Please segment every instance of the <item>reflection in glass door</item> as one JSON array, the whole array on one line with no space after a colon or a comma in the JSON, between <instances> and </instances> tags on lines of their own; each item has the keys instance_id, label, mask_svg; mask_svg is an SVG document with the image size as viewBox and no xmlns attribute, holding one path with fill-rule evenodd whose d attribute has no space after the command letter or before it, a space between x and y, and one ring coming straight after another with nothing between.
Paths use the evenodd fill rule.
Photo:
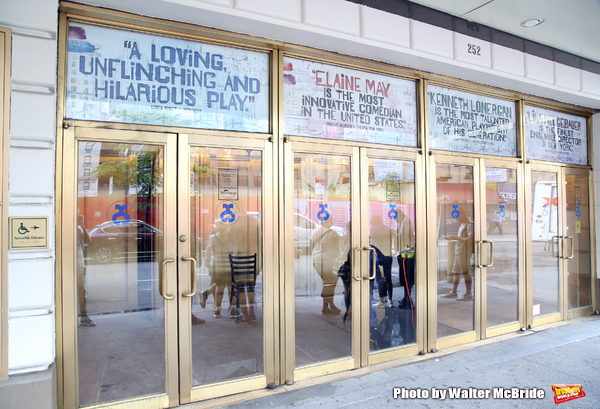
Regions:
<instances>
[{"instance_id":1,"label":"reflection in glass door","mask_svg":"<svg viewBox=\"0 0 600 409\"><path fill-rule=\"evenodd\" d=\"M553 171L531 170L531 209L532 213L531 228L531 248L532 304L533 318L560 312L559 303L560 296L559 289L560 249L562 244L560 240L558 202L558 173Z\"/></svg>"},{"instance_id":2,"label":"reflection in glass door","mask_svg":"<svg viewBox=\"0 0 600 409\"><path fill-rule=\"evenodd\" d=\"M443 347L501 334L520 328L521 313L520 258L521 251L519 225L519 175L516 162L512 168L496 166L497 161L491 160L462 158L460 163L436 163L436 180L435 193L436 205L435 234L437 241L437 339L446 339L438 345ZM458 158L448 158L448 162L458 162Z\"/></svg>"},{"instance_id":3,"label":"reflection in glass door","mask_svg":"<svg viewBox=\"0 0 600 409\"><path fill-rule=\"evenodd\" d=\"M164 297L175 292L175 288L168 285L161 264L164 259L163 247L165 227L164 172L165 149L159 145L153 145L91 141L80 141L77 145L78 164L77 175L77 304L78 308L77 345L78 385L79 406L87 406L146 395L157 395L166 393L165 322Z\"/></svg>"},{"instance_id":4,"label":"reflection in glass door","mask_svg":"<svg viewBox=\"0 0 600 409\"><path fill-rule=\"evenodd\" d=\"M273 323L273 315L265 312L264 251L264 158L267 141L216 139L212 147L192 145L201 138L182 135L75 128L79 140L64 149L78 158L70 177L65 177L65 192L72 192L73 217L63 221L71 233L65 240L66 255L72 239L74 253L72 271L73 280L63 279L63 294L74 294L63 298L65 335L64 360L65 408L84 407L126 401L140 407L165 407L267 387L267 377L273 378L273 360L265 358L265 321Z\"/></svg>"},{"instance_id":5,"label":"reflection in glass door","mask_svg":"<svg viewBox=\"0 0 600 409\"><path fill-rule=\"evenodd\" d=\"M370 315L370 351L379 351L415 343L417 330L417 303L415 282L416 262L416 247L415 162L409 161L376 158L368 157L368 209L370 225L370 246L377 249L377 254L375 278L370 281L369 297Z\"/></svg>"},{"instance_id":6,"label":"reflection in glass door","mask_svg":"<svg viewBox=\"0 0 600 409\"><path fill-rule=\"evenodd\" d=\"M590 247L589 190L587 170L583 173L575 174L565 172L566 204L566 232L564 240L564 249L565 255L568 293L567 297L568 309L572 310L591 306L591 270Z\"/></svg>"},{"instance_id":7,"label":"reflection in glass door","mask_svg":"<svg viewBox=\"0 0 600 409\"><path fill-rule=\"evenodd\" d=\"M590 236L589 173L588 169L549 168L531 170L532 191L531 195L532 219L532 287L533 292L532 315L537 324L566 318L591 311L592 295L590 244Z\"/></svg>"},{"instance_id":8,"label":"reflection in glass door","mask_svg":"<svg viewBox=\"0 0 600 409\"><path fill-rule=\"evenodd\" d=\"M474 223L474 186L473 175L474 167L470 165L436 163L436 188L435 192L436 206L435 232L437 239L437 339L475 330L475 317L474 290L478 284L475 280L475 253L474 246L476 233Z\"/></svg>"},{"instance_id":9,"label":"reflection in glass door","mask_svg":"<svg viewBox=\"0 0 600 409\"><path fill-rule=\"evenodd\" d=\"M494 327L519 321L519 236L518 181L516 169L485 167L485 214L487 225L482 220L483 236L481 253L486 255L487 261L481 260L481 265L486 265L485 270L486 289L485 296L487 311L486 317L488 329Z\"/></svg>"},{"instance_id":10,"label":"reflection in glass door","mask_svg":"<svg viewBox=\"0 0 600 409\"><path fill-rule=\"evenodd\" d=\"M352 357L352 320L357 311L353 310L351 269L352 259L352 229L359 227L351 225L351 156L319 154L298 152L294 154L293 205L294 230L295 328L295 366L300 367L340 358Z\"/></svg>"},{"instance_id":11,"label":"reflection in glass door","mask_svg":"<svg viewBox=\"0 0 600 409\"><path fill-rule=\"evenodd\" d=\"M181 258L182 271L192 273L192 291L186 294L191 304L191 314L182 316L186 323L191 323L191 371L192 387L264 374L262 241L263 199L263 152L255 149L231 149L191 146L190 151L190 177L189 196L185 199L189 205L189 256ZM182 371L188 366L189 362L181 361Z\"/></svg>"}]
</instances>

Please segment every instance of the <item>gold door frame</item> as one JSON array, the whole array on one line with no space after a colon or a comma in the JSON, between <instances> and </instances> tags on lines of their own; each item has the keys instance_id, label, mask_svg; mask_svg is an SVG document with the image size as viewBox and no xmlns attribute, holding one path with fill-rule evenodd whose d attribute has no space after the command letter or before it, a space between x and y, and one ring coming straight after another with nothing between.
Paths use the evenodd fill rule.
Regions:
<instances>
[{"instance_id":1,"label":"gold door frame","mask_svg":"<svg viewBox=\"0 0 600 409\"><path fill-rule=\"evenodd\" d=\"M361 335L361 366L372 365L409 356L413 356L425 350L427 306L426 241L426 217L425 204L425 194L422 159L422 151L412 151L392 150L388 147L372 147L370 148L362 148L360 152L361 201L360 205L361 213L361 229L363 233L361 239L361 245L369 246L369 216L368 163L370 158L378 159L404 161L410 161L414 163L415 175L415 209L416 253L415 283L416 303L416 343L373 352L369 351L369 326L364 324ZM363 280L361 298L362 302L368 304L369 280ZM368 323L369 312L362 307L363 316Z\"/></svg>"},{"instance_id":2,"label":"gold door frame","mask_svg":"<svg viewBox=\"0 0 600 409\"><path fill-rule=\"evenodd\" d=\"M479 170L481 183L480 190L481 197L480 198L481 207L479 211L481 215L481 236L483 240L487 239L487 224L484 215L486 215L486 167L492 167L513 170L516 172L517 180L517 228L518 252L517 256L518 264L517 276L518 294L518 303L517 307L518 315L518 320L514 322L502 324L494 327L488 327L487 322L488 299L487 294L487 268L483 267L481 276L482 302L481 308L482 308L481 318L482 322L480 335L482 339L517 331L524 328L526 313L526 300L525 267L526 263L525 250L526 223L525 216L525 196L524 194L525 186L523 174L523 167L520 161L508 159L493 159L481 158L479 161ZM480 258L484 255L480 253Z\"/></svg>"},{"instance_id":3,"label":"gold door frame","mask_svg":"<svg viewBox=\"0 0 600 409\"><path fill-rule=\"evenodd\" d=\"M58 327L62 328L61 343L58 347L61 365L59 369L62 373L62 388L58 390L63 408L77 408L79 400L78 395L78 371L77 308L76 240L77 230L77 172L78 166L77 143L84 140L123 143L133 143L164 146L166 162L175 164L177 151L175 134L162 134L149 132L121 131L93 128L70 127L64 131L62 164L61 241L61 293L60 314L57 319L59 323ZM111 407L120 407L137 408L173 406L179 404L177 370L177 304L165 300L165 332L166 392L162 394L131 398L115 403L110 403ZM167 227L176 225L176 197L172 194L165 194L164 205L165 218L164 247L164 255L176 254L176 231ZM164 166L165 193L174 192L176 187L176 167ZM167 275L167 287L172 291L177 288L176 276L172 273Z\"/></svg>"},{"instance_id":4,"label":"gold door frame","mask_svg":"<svg viewBox=\"0 0 600 409\"><path fill-rule=\"evenodd\" d=\"M482 157L471 157L467 155L437 152L430 155L429 165L428 206L428 218L430 222L427 230L428 234L428 263L429 267L428 282L428 350L434 350L446 348L519 330L525 326L525 306L527 288L525 282L525 227L524 194L525 184L522 168L518 159L507 158L503 159ZM455 165L464 165L473 167L474 217L474 253L475 265L473 270L475 283L474 290L474 296L476 303L474 312L475 330L437 339L438 312L437 307L438 302L437 287L437 235L435 223L437 219L437 178L436 167L439 163ZM481 267L477 265L483 256L482 241L487 237L486 208L486 186L485 173L486 167L495 167L515 170L517 174L518 215L519 223L517 235L519 241L518 254L518 320L491 328L487 328L487 270L485 266Z\"/></svg>"},{"instance_id":5,"label":"gold door frame","mask_svg":"<svg viewBox=\"0 0 600 409\"><path fill-rule=\"evenodd\" d=\"M190 152L192 147L204 147L259 150L263 153L263 200L262 223L263 307L263 342L264 374L251 376L243 379L238 378L213 384L192 386L192 368L191 343L192 337L189 317L191 313L191 298L184 297L183 294L192 290L192 284L189 274L180 274L179 299L180 297L179 324L180 350L179 365L181 388L181 404L199 401L264 388L269 384L276 382L278 371L273 352L278 347L274 327L277 307L274 300L277 290L274 283L276 268L276 247L267 243L274 243L274 237L277 220L274 216L273 167L267 165L272 159L273 152L272 145L267 139L252 139L223 136L207 138L198 134L179 134L178 189L179 204L178 209L178 235L190 236L190 209L189 200L184 200L190 197ZM180 272L189 271L189 263L182 258L189 257L193 252L190 248L191 240L182 241L178 240L179 251L177 257Z\"/></svg>"},{"instance_id":6,"label":"gold door frame","mask_svg":"<svg viewBox=\"0 0 600 409\"><path fill-rule=\"evenodd\" d=\"M164 258L175 258L179 262L166 264L167 289L170 294L177 294L174 300L164 300L165 312L165 351L166 393L132 398L98 405L102 406L135 408L168 407L262 388L277 381L278 372L277 365L273 352L278 348L278 340L274 331L277 314L275 277L277 248L264 243L274 243L277 221L273 208L277 201L272 188L275 175L271 165L273 153L272 144L265 138L259 139L237 138L229 136L207 138L203 135L197 135L104 129L100 127L83 127L71 126L64 130L64 147L62 162L61 255L62 262L59 312L57 316L58 326L62 329L58 346L60 367L59 398L64 408L78 408L78 368L76 254L78 141L93 141L161 145L165 148L164 185ZM263 295L264 315L263 336L264 374L192 388L191 379L191 331L189 320L191 303L189 298L183 296L191 287L188 263L181 258L190 254L189 240L182 242L177 239L181 235L189 236L189 204L184 200L190 189L190 165L189 158L190 146L245 148L259 150L263 153Z\"/></svg>"},{"instance_id":7,"label":"gold door frame","mask_svg":"<svg viewBox=\"0 0 600 409\"><path fill-rule=\"evenodd\" d=\"M527 326L536 327L541 325L591 314L596 310L598 301L595 296L596 288L596 280L594 276L596 259L595 258L595 235L590 233L590 269L591 281L590 288L592 305L572 310L568 309L568 294L567 259L564 254L563 240L559 241L558 249L559 265L559 280L558 284L559 297L558 301L559 311L538 317L533 316L532 272L533 265L532 254L532 241L531 228L529 227L527 237L527 289ZM566 206L566 175L586 176L588 181L589 213L590 232L594 229L594 214L593 177L592 171L586 167L572 167L564 165L553 165L545 163L532 163L527 165L526 180L527 186L531 186L531 172L538 171L555 173L557 182L558 206L558 238L566 236L567 227ZM526 219L529 223L532 219L532 209L533 199L530 188L526 193L527 198Z\"/></svg>"},{"instance_id":8,"label":"gold door frame","mask_svg":"<svg viewBox=\"0 0 600 409\"><path fill-rule=\"evenodd\" d=\"M532 181L531 175L533 171L548 172L555 174L557 183L558 209L557 235L562 237L563 231L563 223L562 219L564 216L561 210L563 206L561 202L564 196L564 187L562 181L562 172L559 166L541 163L530 164L528 163L526 167L526 183L529 188L526 192L526 211L527 235L526 243L527 247L526 253L527 257L527 326L533 327L559 321L565 319L563 304L563 295L565 291L564 285L565 281L563 275L564 269L561 262L559 262L558 275L558 311L556 312L536 317L533 314L533 241L531 224L533 219L533 204L534 198L531 191ZM560 243L559 245L559 256L560 258Z\"/></svg>"},{"instance_id":9,"label":"gold door frame","mask_svg":"<svg viewBox=\"0 0 600 409\"><path fill-rule=\"evenodd\" d=\"M296 368L295 361L295 304L294 235L294 229L286 228L283 234L285 244L284 251L285 260L284 271L284 295L281 303L283 320L282 324L285 335L285 347L283 365L283 372L287 382L293 382L326 374L350 370L360 366L360 333L361 321L358 315L352 318L351 326L352 330L352 356L331 360L304 367ZM351 179L350 202L358 204L351 207L351 220L359 220L358 205L360 199L359 184L359 148L340 144L329 144L304 138L294 138L286 137L283 148L284 152L284 183L285 187L284 200L286 206L284 212L283 226L294 226L294 214L293 210L294 194L294 154L298 152L320 154L346 155L350 157ZM353 272L360 268L367 268L367 263L363 257L355 257L356 253L352 249L353 257ZM352 237L352 243L359 243L359 229L354 228L351 233ZM359 282L352 280L352 288L353 294L358 294L360 290Z\"/></svg>"},{"instance_id":10,"label":"gold door frame","mask_svg":"<svg viewBox=\"0 0 600 409\"><path fill-rule=\"evenodd\" d=\"M428 237L428 340L427 349L433 352L445 348L461 344L473 342L480 339L481 329L481 308L474 308L474 330L437 339L438 315L438 285L437 270L438 250L436 225L437 215L437 174L436 165L440 163L455 165L471 166L473 170L473 182L474 236L474 259L478 260L479 255L477 246L475 244L481 240L479 227L481 223L480 211L481 189L479 166L479 159L458 155L431 153L428 162L428 207L427 211L429 223L427 231ZM473 278L477 284L475 286L474 300L481 300L481 269L475 265Z\"/></svg>"},{"instance_id":11,"label":"gold door frame","mask_svg":"<svg viewBox=\"0 0 600 409\"><path fill-rule=\"evenodd\" d=\"M352 316L352 356L298 368L295 365L295 311L293 307L295 298L294 287L294 240L293 229L286 229L284 233L285 251L285 277L284 300L292 300L283 303L286 347L285 352L284 370L286 381L291 382L326 374L348 370L417 354L425 349L426 329L426 254L425 250L426 234L418 234L417 241L418 252L415 288L417 292L417 325L416 342L409 345L371 353L369 349L369 279L355 278L359 271L369 271L369 256L367 251L357 251L369 247L369 227L368 162L369 158L411 161L415 164L415 207L423 210L425 201L425 189L417 187L424 184L422 158L421 152L392 150L387 147L348 146L344 144L328 141L316 141L305 138L287 138L284 144L285 206L283 226L293 226L294 174L294 153L299 152L321 154L347 155L351 157L351 218L354 226L361 226L352 230L353 277L351 281L353 301L360 313ZM416 218L416 230L424 231L426 215L422 210Z\"/></svg>"},{"instance_id":12,"label":"gold door frame","mask_svg":"<svg viewBox=\"0 0 600 409\"><path fill-rule=\"evenodd\" d=\"M565 280L564 287L566 291L564 295L564 306L567 316L563 315L564 319L570 319L582 316L591 315L597 308L597 301L595 296L596 292L596 285L597 281L595 275L596 270L595 265L596 243L595 236L592 232L595 226L594 210L595 206L593 191L593 186L594 182L592 169L586 168L579 168L563 166L561 176L565 183L562 184L565 190L564 199L564 205L562 211L565 213L563 217L564 223L563 228L566 233L567 229L567 219L566 215L567 209L566 181L567 175L581 176L586 177L588 186L587 192L589 200L589 226L590 235L589 239L590 267L590 295L591 305L581 307L574 309L569 309L568 302L569 287L567 274L565 273L563 278ZM567 271L568 260L565 256L564 261L564 270Z\"/></svg>"}]
</instances>

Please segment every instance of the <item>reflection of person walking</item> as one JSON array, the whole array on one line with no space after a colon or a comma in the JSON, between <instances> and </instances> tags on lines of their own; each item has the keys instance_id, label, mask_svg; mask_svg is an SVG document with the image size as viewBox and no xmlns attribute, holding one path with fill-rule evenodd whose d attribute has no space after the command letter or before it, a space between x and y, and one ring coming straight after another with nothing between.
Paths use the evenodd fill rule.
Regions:
<instances>
[{"instance_id":1,"label":"reflection of person walking","mask_svg":"<svg viewBox=\"0 0 600 409\"><path fill-rule=\"evenodd\" d=\"M415 234L411 220L403 211L399 211L399 217L396 242L398 254L398 260L400 273L399 276L401 286L404 288L404 297L399 303L399 308L408 308L414 305L414 299L412 299L411 292L414 285L415 253Z\"/></svg>"},{"instance_id":2,"label":"reflection of person walking","mask_svg":"<svg viewBox=\"0 0 600 409\"><path fill-rule=\"evenodd\" d=\"M474 230L473 223L468 219L464 208L458 208L459 214L458 221L461 223L456 236L447 236L447 240L456 240L455 251L455 255L452 273L453 275L453 286L451 292L442 296L444 298L455 298L459 301L466 301L473 300L472 291L472 281L470 261L473 253L473 238ZM463 297L457 299L457 291L461 276L464 276L466 291Z\"/></svg>"},{"instance_id":3,"label":"reflection of person walking","mask_svg":"<svg viewBox=\"0 0 600 409\"><path fill-rule=\"evenodd\" d=\"M492 214L491 214L489 218L488 225L488 234L491 234L497 228L500 235L503 235L502 224L502 218L499 213L500 212L496 212Z\"/></svg>"},{"instance_id":4,"label":"reflection of person walking","mask_svg":"<svg viewBox=\"0 0 600 409\"><path fill-rule=\"evenodd\" d=\"M378 270L377 279L377 284L380 301L377 307L393 308L393 288L391 271L393 262L392 249L394 238L396 232L392 229L384 224L382 217L379 215L373 215L371 219L370 242L383 253L382 261L383 277Z\"/></svg>"},{"instance_id":5,"label":"reflection of person walking","mask_svg":"<svg viewBox=\"0 0 600 409\"><path fill-rule=\"evenodd\" d=\"M84 215L78 215L77 232L77 262L78 296L78 301L80 320L81 326L92 327L97 325L91 320L87 314L87 307L86 298L87 294L85 286L86 272L86 268L85 255L87 246L91 243L91 238L84 224Z\"/></svg>"},{"instance_id":6,"label":"reflection of person walking","mask_svg":"<svg viewBox=\"0 0 600 409\"><path fill-rule=\"evenodd\" d=\"M205 291L200 294L200 304L204 309L208 295L213 294L215 302L213 314L215 318L220 318L221 314L221 305L224 292L226 288L230 291L231 279L231 275L229 261L229 256L233 251L232 241L228 234L228 226L224 225L219 218L214 221L214 232L210 235L206 253L206 259L209 264L209 272L211 279L210 287ZM202 324L204 320L192 316L192 324Z\"/></svg>"},{"instance_id":7,"label":"reflection of person walking","mask_svg":"<svg viewBox=\"0 0 600 409\"><path fill-rule=\"evenodd\" d=\"M321 222L323 223L312 232L310 240L312 251L312 256L313 266L323 281L323 288L321 294L323 301L322 314L338 314L341 312L339 308L335 306L334 301L335 288L337 284L338 278L337 271L334 270L340 250L340 237L331 227L333 223L332 216L327 219Z\"/></svg>"}]
</instances>

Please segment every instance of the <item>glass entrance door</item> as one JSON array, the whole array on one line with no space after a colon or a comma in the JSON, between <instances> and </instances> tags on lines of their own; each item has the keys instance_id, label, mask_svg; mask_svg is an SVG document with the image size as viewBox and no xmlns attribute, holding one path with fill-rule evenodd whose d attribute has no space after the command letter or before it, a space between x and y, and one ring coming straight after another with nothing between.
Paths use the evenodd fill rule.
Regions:
<instances>
[{"instance_id":1,"label":"glass entrance door","mask_svg":"<svg viewBox=\"0 0 600 409\"><path fill-rule=\"evenodd\" d=\"M431 281L431 290L437 292L436 323L430 322L430 333L429 342L440 348L472 341L518 329L522 319L523 289L520 283L523 277L521 234L519 223L521 210L519 188L520 174L516 163L507 166L507 162L459 157L436 156L434 164L436 182L430 193L430 246L433 260L437 266L435 279Z\"/></svg>"},{"instance_id":2,"label":"glass entrance door","mask_svg":"<svg viewBox=\"0 0 600 409\"><path fill-rule=\"evenodd\" d=\"M274 362L264 354L266 341L274 336L264 329L273 322L272 308L266 308L274 290L269 287L272 262L265 262L264 237L273 230L265 227L265 214L273 214L269 204L264 200L269 172L264 169L264 157L270 155L270 143L265 140L253 141L222 137L210 139L197 136L75 128L64 150L76 160L65 162L64 191L76 193L66 197L64 229L64 257L63 275L64 383L64 406L68 408L124 404L133 407L167 407L265 387L274 377Z\"/></svg>"},{"instance_id":3,"label":"glass entrance door","mask_svg":"<svg viewBox=\"0 0 600 409\"><path fill-rule=\"evenodd\" d=\"M592 287L590 245L591 240L590 233L589 170L582 169L541 165L532 165L530 170L531 186L531 245L532 289L531 314L533 326L590 313L592 309Z\"/></svg>"},{"instance_id":4,"label":"glass entrance door","mask_svg":"<svg viewBox=\"0 0 600 409\"><path fill-rule=\"evenodd\" d=\"M271 154L269 142L243 139L220 138L207 144L207 138L194 135L179 135L179 221L178 226L180 287L183 291L180 301L179 332L182 341L180 356L181 402L186 403L266 387L268 378L273 379L273 361L265 351L266 340L273 338L273 311L265 306L273 292L271 276L273 249L265 251L264 236L272 237L272 203L265 199L266 183L271 175L264 165L264 159Z\"/></svg>"},{"instance_id":5,"label":"glass entrance door","mask_svg":"<svg viewBox=\"0 0 600 409\"><path fill-rule=\"evenodd\" d=\"M419 320L421 315L415 276L417 242L414 235L417 222L415 181L418 177L416 154L395 154L384 150L292 142L286 148L286 225L294 228L286 230L285 239L287 244L286 257L293 272L293 285L288 285L286 293L295 300L294 308L288 308L286 314L294 325L288 333L295 347L286 349L289 357L288 378L296 380L325 373L350 369L417 352L417 342L421 341Z\"/></svg>"},{"instance_id":6,"label":"glass entrance door","mask_svg":"<svg viewBox=\"0 0 600 409\"><path fill-rule=\"evenodd\" d=\"M363 344L368 352L368 365L403 356L414 355L423 349L423 316L426 303L424 298L425 278L420 272L425 259L422 245L424 227L423 216L424 190L416 188L420 183L420 154L376 149L362 149L361 154L361 202L361 226L363 231L368 233L368 246L374 249L375 270L370 276L375 277L363 285L363 292L368 293L368 306L369 324L368 338L363 333Z\"/></svg>"}]
</instances>

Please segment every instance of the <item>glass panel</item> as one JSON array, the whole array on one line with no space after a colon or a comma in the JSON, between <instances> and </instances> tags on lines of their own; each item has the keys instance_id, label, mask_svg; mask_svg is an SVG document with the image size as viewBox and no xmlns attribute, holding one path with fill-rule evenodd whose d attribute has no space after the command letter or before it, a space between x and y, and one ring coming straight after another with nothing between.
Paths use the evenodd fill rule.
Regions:
<instances>
[{"instance_id":1,"label":"glass panel","mask_svg":"<svg viewBox=\"0 0 600 409\"><path fill-rule=\"evenodd\" d=\"M416 323L415 259L415 189L414 162L377 159L369 159L369 215L371 227L370 232L370 245L378 250L376 279L371 281L371 350L379 350L415 342ZM398 305L394 306L393 300L398 300Z\"/></svg>"},{"instance_id":2,"label":"glass panel","mask_svg":"<svg viewBox=\"0 0 600 409\"><path fill-rule=\"evenodd\" d=\"M163 300L158 291L159 262L163 259L163 148L156 146L91 142L79 142L78 180L77 271L79 323L78 329L79 405L84 406L142 395L165 392L165 345ZM84 161L84 155L91 156L89 161ZM89 176L85 176L84 169L89 169Z\"/></svg>"},{"instance_id":3,"label":"glass panel","mask_svg":"<svg viewBox=\"0 0 600 409\"><path fill-rule=\"evenodd\" d=\"M487 326L491 327L516 321L518 320L518 219L517 174L515 169L493 168L487 167L486 172L486 194L487 240L493 243L494 258L492 267L486 267L487 287ZM489 264L490 245L485 243L482 249L482 257L485 264Z\"/></svg>"},{"instance_id":4,"label":"glass panel","mask_svg":"<svg viewBox=\"0 0 600 409\"><path fill-rule=\"evenodd\" d=\"M473 167L464 165L436 164L437 230L438 244L437 248L438 302L437 314L438 318L438 326L437 330L439 338L460 333L474 330L474 305L473 301L474 275L474 235L473 214L474 210L473 173Z\"/></svg>"},{"instance_id":5,"label":"glass panel","mask_svg":"<svg viewBox=\"0 0 600 409\"><path fill-rule=\"evenodd\" d=\"M587 118L533 106L525 105L527 155L528 159L536 159L548 161L586 165L588 161L587 146Z\"/></svg>"},{"instance_id":6,"label":"glass panel","mask_svg":"<svg viewBox=\"0 0 600 409\"><path fill-rule=\"evenodd\" d=\"M351 310L350 306L351 292L350 268L342 267L351 255L350 200L350 157L301 153L297 153L294 158L294 236L296 252L295 265L296 366L302 366L351 355Z\"/></svg>"},{"instance_id":7,"label":"glass panel","mask_svg":"<svg viewBox=\"0 0 600 409\"><path fill-rule=\"evenodd\" d=\"M430 148L449 151L464 152L512 157L516 157L517 150L515 102L485 96L433 85L427 85L428 119L430 138Z\"/></svg>"},{"instance_id":8,"label":"glass panel","mask_svg":"<svg viewBox=\"0 0 600 409\"><path fill-rule=\"evenodd\" d=\"M568 304L570 309L591 305L591 276L590 253L590 235L588 187L588 176L566 175L567 226L567 231L564 250L566 257L575 256L567 262L568 290Z\"/></svg>"},{"instance_id":9,"label":"glass panel","mask_svg":"<svg viewBox=\"0 0 600 409\"><path fill-rule=\"evenodd\" d=\"M204 148L192 147L191 154L190 236L194 241L192 245L198 265L197 275L198 293L192 304L193 386L264 373L263 331L262 238L262 185L263 181L262 152L257 150ZM240 266L234 262L244 263L243 269L231 268Z\"/></svg>"},{"instance_id":10,"label":"glass panel","mask_svg":"<svg viewBox=\"0 0 600 409\"><path fill-rule=\"evenodd\" d=\"M416 85L414 81L305 60L288 57L284 57L284 105L285 135L291 135L357 141L404 146L417 146L417 116Z\"/></svg>"},{"instance_id":11,"label":"glass panel","mask_svg":"<svg viewBox=\"0 0 600 409\"><path fill-rule=\"evenodd\" d=\"M556 172L531 171L532 205L532 276L533 316L549 314L559 311L559 280L558 201L557 176Z\"/></svg>"}]
</instances>

